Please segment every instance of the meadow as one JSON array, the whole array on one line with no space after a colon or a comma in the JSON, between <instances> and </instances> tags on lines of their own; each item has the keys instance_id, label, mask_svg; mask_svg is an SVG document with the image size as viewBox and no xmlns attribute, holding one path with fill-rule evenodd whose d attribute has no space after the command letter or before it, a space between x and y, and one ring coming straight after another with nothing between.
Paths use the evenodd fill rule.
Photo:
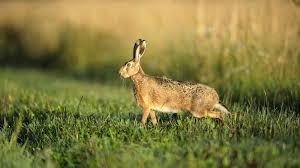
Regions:
<instances>
[{"instance_id":1,"label":"meadow","mask_svg":"<svg viewBox=\"0 0 300 168\"><path fill-rule=\"evenodd\" d=\"M300 167L300 46L300 10L295 1L283 0L230 0L218 1L204 0L183 2L179 1L150 2L142 1L69 1L0 1L0 167ZM164 76L178 80L189 80L206 84L215 88L218 92L222 101L232 113L223 122L211 119L197 119L184 112L177 115L158 113L158 126L152 126L150 120L146 126L140 125L141 113L134 100L130 81L120 79L118 75L119 68L132 57L132 45L137 38L147 39L147 48L141 62L146 74Z\"/></svg>"},{"instance_id":2,"label":"meadow","mask_svg":"<svg viewBox=\"0 0 300 168\"><path fill-rule=\"evenodd\" d=\"M249 99L249 104L237 103L232 104L227 103L233 115L227 117L224 123L216 120L208 119L196 119L189 113L181 113L176 116L170 114L158 113L158 126L152 126L150 120L146 126L140 125L141 111L136 105L131 92L127 85L119 86L111 84L104 84L97 82L77 80L71 77L66 78L54 73L43 73L32 70L23 70L1 69L0 75L2 79L0 86L1 99L0 128L0 163L1 167L133 167L251 167L299 167L300 163L299 153L300 149L300 119L296 112L287 108L274 109L265 107L260 109Z\"/></svg>"}]
</instances>

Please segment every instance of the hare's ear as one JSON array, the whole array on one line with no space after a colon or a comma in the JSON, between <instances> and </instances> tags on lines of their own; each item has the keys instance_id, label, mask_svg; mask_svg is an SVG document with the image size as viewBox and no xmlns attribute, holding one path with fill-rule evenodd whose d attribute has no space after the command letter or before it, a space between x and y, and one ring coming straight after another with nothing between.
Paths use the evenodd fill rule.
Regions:
<instances>
[{"instance_id":1,"label":"hare's ear","mask_svg":"<svg viewBox=\"0 0 300 168\"><path fill-rule=\"evenodd\" d=\"M135 43L134 45L133 52L133 57L136 62L139 62L145 51L146 47L146 41L142 39L138 39Z\"/></svg>"}]
</instances>

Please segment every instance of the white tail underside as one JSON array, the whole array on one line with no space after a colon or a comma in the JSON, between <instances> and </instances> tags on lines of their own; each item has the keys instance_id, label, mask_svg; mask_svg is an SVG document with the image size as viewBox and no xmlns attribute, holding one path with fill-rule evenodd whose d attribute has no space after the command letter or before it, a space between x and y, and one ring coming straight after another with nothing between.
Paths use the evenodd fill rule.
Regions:
<instances>
[{"instance_id":1,"label":"white tail underside","mask_svg":"<svg viewBox=\"0 0 300 168\"><path fill-rule=\"evenodd\" d=\"M222 112L227 113L225 114L230 114L230 113L224 106L219 103L218 103L214 105L214 108L221 111Z\"/></svg>"}]
</instances>

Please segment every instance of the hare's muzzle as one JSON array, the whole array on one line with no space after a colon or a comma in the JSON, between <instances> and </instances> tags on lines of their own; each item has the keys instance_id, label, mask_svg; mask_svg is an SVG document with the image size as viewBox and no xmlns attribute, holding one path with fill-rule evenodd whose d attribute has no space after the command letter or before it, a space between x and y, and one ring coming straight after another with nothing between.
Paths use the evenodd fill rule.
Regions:
<instances>
[{"instance_id":1,"label":"hare's muzzle","mask_svg":"<svg viewBox=\"0 0 300 168\"><path fill-rule=\"evenodd\" d=\"M118 73L119 73L120 77L125 78L125 76L123 72L123 70L124 72L123 67L121 67Z\"/></svg>"}]
</instances>

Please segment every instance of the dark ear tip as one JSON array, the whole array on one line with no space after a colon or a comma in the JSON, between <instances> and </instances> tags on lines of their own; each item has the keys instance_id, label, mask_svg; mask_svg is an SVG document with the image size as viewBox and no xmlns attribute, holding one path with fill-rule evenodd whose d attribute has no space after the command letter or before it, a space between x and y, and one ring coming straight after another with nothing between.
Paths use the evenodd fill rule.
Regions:
<instances>
[{"instance_id":1,"label":"dark ear tip","mask_svg":"<svg viewBox=\"0 0 300 168\"><path fill-rule=\"evenodd\" d=\"M141 38L139 39L135 42L136 45L140 45L144 42L147 41Z\"/></svg>"}]
</instances>

